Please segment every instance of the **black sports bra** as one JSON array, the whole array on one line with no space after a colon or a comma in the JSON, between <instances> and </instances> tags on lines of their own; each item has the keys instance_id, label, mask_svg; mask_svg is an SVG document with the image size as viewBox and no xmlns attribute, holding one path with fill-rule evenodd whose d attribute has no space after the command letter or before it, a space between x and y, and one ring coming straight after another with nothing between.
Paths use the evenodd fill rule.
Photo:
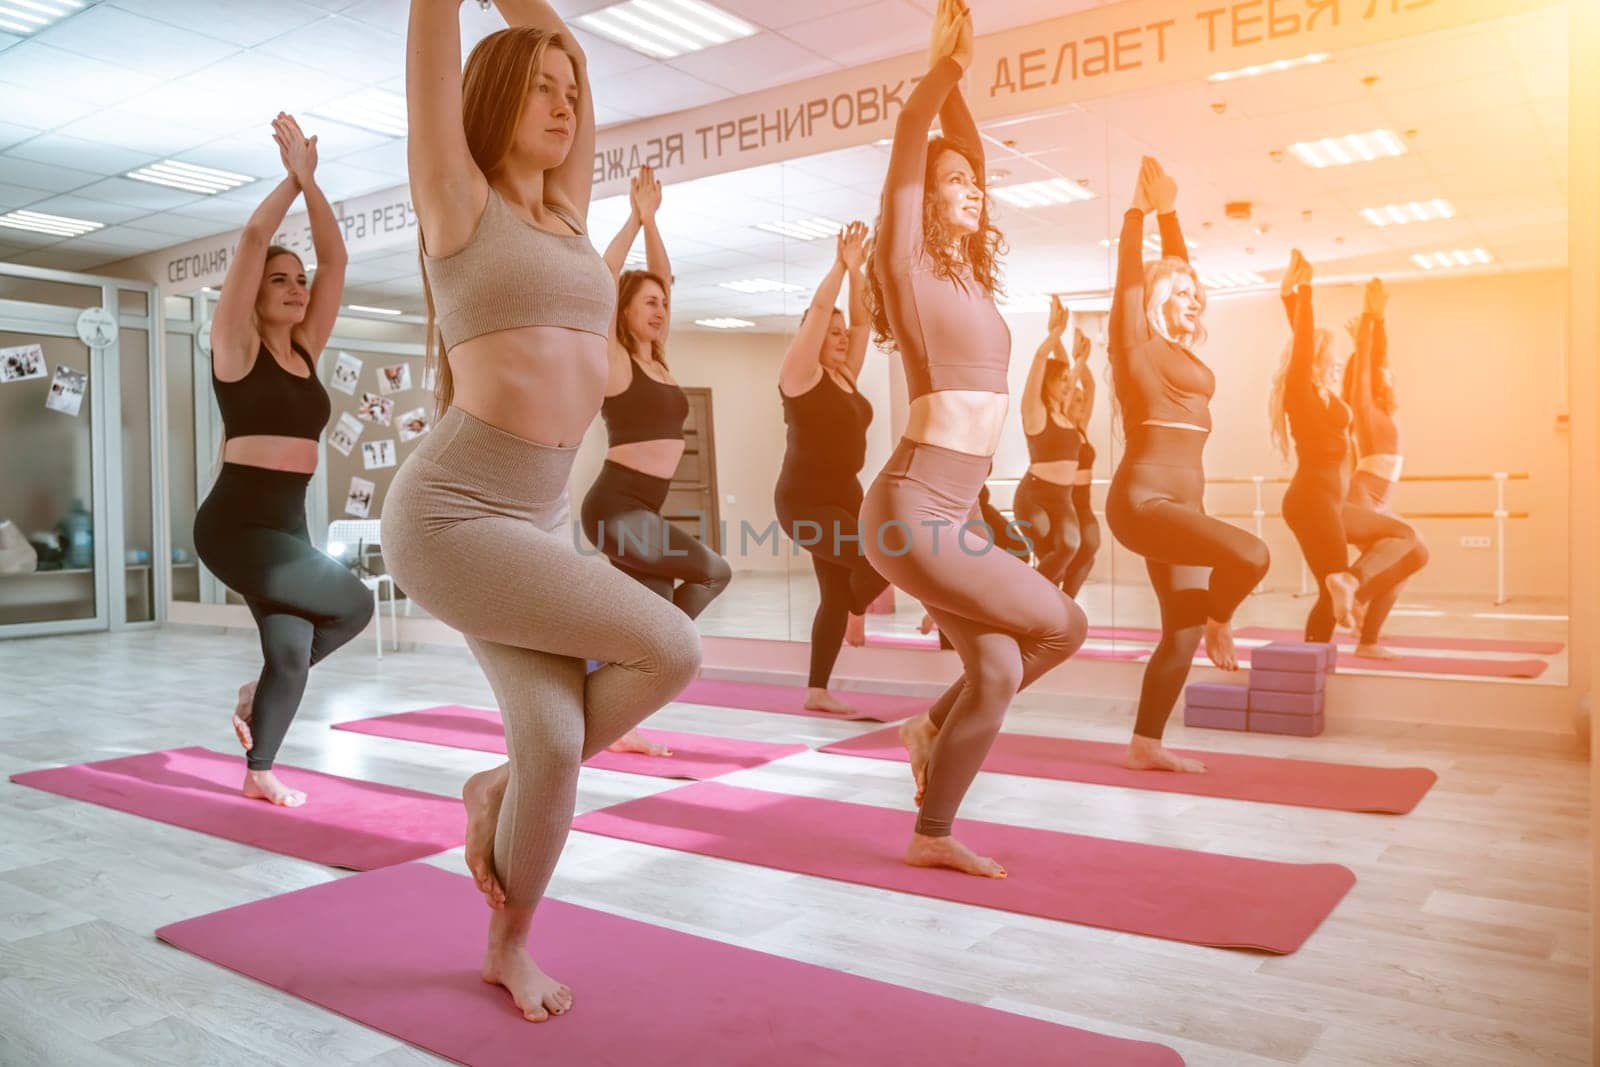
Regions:
<instances>
[{"instance_id":1,"label":"black sports bra","mask_svg":"<svg viewBox=\"0 0 1600 1067\"><path fill-rule=\"evenodd\" d=\"M1076 460L1083 438L1075 426L1061 426L1047 411L1045 427L1039 434L1025 434L1030 463L1040 463Z\"/></svg>"},{"instance_id":2,"label":"black sports bra","mask_svg":"<svg viewBox=\"0 0 1600 1067\"><path fill-rule=\"evenodd\" d=\"M620 393L603 399L601 413L606 426L610 446L658 440L682 440L684 424L689 412L688 400L680 387L659 381L648 374L630 356L631 376L628 386Z\"/></svg>"},{"instance_id":3,"label":"black sports bra","mask_svg":"<svg viewBox=\"0 0 1600 1067\"><path fill-rule=\"evenodd\" d=\"M327 391L317 377L314 359L297 343L292 343L292 350L306 361L309 373L304 377L284 370L263 342L249 372L237 381L225 382L217 378L213 367L213 387L222 417L225 436L230 439L252 436L281 436L313 440L319 438L331 415L331 403Z\"/></svg>"}]
</instances>

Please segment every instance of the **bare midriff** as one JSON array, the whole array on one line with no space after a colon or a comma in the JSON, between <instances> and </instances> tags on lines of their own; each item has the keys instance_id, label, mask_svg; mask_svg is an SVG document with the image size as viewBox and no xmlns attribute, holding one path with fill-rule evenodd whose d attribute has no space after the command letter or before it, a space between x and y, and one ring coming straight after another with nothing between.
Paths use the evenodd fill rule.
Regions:
<instances>
[{"instance_id":1,"label":"bare midriff","mask_svg":"<svg viewBox=\"0 0 1600 1067\"><path fill-rule=\"evenodd\" d=\"M275 470L309 474L316 470L319 453L319 441L304 438L275 435L250 435L226 440L223 451L223 462L246 465Z\"/></svg>"},{"instance_id":2,"label":"bare midriff","mask_svg":"<svg viewBox=\"0 0 1600 1067\"><path fill-rule=\"evenodd\" d=\"M914 441L973 455L993 456L997 448L1010 398L1002 393L973 390L941 390L924 394L911 402L904 436Z\"/></svg>"},{"instance_id":3,"label":"bare midriff","mask_svg":"<svg viewBox=\"0 0 1600 1067\"><path fill-rule=\"evenodd\" d=\"M453 382L453 404L478 419L524 440L553 447L577 446L600 409L607 378L607 338L594 333L555 326L527 326L480 335L458 344L448 355Z\"/></svg>"},{"instance_id":4,"label":"bare midriff","mask_svg":"<svg viewBox=\"0 0 1600 1067\"><path fill-rule=\"evenodd\" d=\"M611 447L606 454L607 460L651 476L670 480L676 471L685 448L685 441L679 438L627 443Z\"/></svg>"},{"instance_id":5,"label":"bare midriff","mask_svg":"<svg viewBox=\"0 0 1600 1067\"><path fill-rule=\"evenodd\" d=\"M1079 472L1076 459L1031 462L1026 473L1039 480L1056 485L1069 486L1075 483Z\"/></svg>"}]
</instances>

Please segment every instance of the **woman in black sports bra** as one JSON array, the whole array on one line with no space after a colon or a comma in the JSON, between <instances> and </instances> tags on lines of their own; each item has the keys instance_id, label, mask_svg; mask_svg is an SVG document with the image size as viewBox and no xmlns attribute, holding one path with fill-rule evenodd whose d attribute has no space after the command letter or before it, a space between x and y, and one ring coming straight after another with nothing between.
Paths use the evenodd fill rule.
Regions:
<instances>
[{"instance_id":1,"label":"woman in black sports bra","mask_svg":"<svg viewBox=\"0 0 1600 1067\"><path fill-rule=\"evenodd\" d=\"M671 267L655 220L662 189L648 166L634 177L630 193L632 212L603 255L618 283L617 309L609 352L609 375L601 412L610 443L603 468L581 504L581 521L585 536L619 568L681 609L693 620L727 587L733 573L726 560L663 516L662 511L684 449L683 426L689 412L688 400L669 372L665 357L665 342L670 322ZM665 755L667 750L629 731L611 749ZM626 255L641 228L645 237L647 270L623 270Z\"/></svg>"},{"instance_id":2,"label":"woman in black sports bra","mask_svg":"<svg viewBox=\"0 0 1600 1067\"><path fill-rule=\"evenodd\" d=\"M280 112L273 130L287 175L247 221L211 321L213 383L224 426L221 472L195 517L196 553L212 572L245 600L259 628L264 664L258 680L240 688L233 728L248 755L243 794L288 807L305 802L305 793L285 786L272 773L273 760L299 706L310 668L362 631L373 613L370 593L347 569L312 546L306 524L305 493L318 461L320 435L330 415L330 400L316 373L316 361L331 333L340 305L347 257L337 219L313 177L317 163L316 137L306 139L293 118ZM318 263L315 285L309 286L298 254L270 243L297 195L304 194Z\"/></svg>"},{"instance_id":3,"label":"woman in black sports bra","mask_svg":"<svg viewBox=\"0 0 1600 1067\"><path fill-rule=\"evenodd\" d=\"M1075 600L1093 567L1101 542L1100 524L1094 513L1091 497L1096 451L1086 435L1094 407L1096 384L1088 365L1091 346L1089 339L1080 331L1074 329L1074 348L1071 392L1068 404L1068 419L1076 429L1079 439L1076 471L1074 475L1070 496L1076 520L1079 538L1078 548L1068 564L1061 588Z\"/></svg>"},{"instance_id":4,"label":"woman in black sports bra","mask_svg":"<svg viewBox=\"0 0 1600 1067\"><path fill-rule=\"evenodd\" d=\"M1062 338L1068 324L1067 311L1057 298L1051 297L1047 336L1036 352L1021 396L1021 416L1030 462L1014 493L1012 511L1018 527L1031 542L1037 570L1054 585L1061 585L1080 542L1071 493L1081 436L1069 418L1073 368L1067 361Z\"/></svg>"}]
</instances>

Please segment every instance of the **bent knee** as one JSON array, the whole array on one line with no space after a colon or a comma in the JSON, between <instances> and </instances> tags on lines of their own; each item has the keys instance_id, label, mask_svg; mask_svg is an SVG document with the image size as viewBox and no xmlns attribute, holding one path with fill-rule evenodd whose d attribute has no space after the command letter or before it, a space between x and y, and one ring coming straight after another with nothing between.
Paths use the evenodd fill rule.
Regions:
<instances>
[{"instance_id":1,"label":"bent knee","mask_svg":"<svg viewBox=\"0 0 1600 1067\"><path fill-rule=\"evenodd\" d=\"M1269 547L1262 539L1252 537L1250 542L1241 555L1241 565L1255 577L1255 583L1259 583L1268 573L1271 563L1271 556Z\"/></svg>"},{"instance_id":2,"label":"bent knee","mask_svg":"<svg viewBox=\"0 0 1600 1067\"><path fill-rule=\"evenodd\" d=\"M645 658L647 671L662 677L664 685L681 689L698 674L702 661L702 646L699 633L692 620L675 609L667 617L668 621L651 632Z\"/></svg>"}]
</instances>

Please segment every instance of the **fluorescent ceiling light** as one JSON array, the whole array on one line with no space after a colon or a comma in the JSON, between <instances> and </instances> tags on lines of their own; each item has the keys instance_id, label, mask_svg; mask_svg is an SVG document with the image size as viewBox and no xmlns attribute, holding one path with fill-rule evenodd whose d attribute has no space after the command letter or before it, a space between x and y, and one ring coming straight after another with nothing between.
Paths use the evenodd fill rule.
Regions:
<instances>
[{"instance_id":1,"label":"fluorescent ceiling light","mask_svg":"<svg viewBox=\"0 0 1600 1067\"><path fill-rule=\"evenodd\" d=\"M347 310L362 313L390 316L397 316L403 314L403 310L379 307L351 304L353 305L346 305Z\"/></svg>"},{"instance_id":2,"label":"fluorescent ceiling light","mask_svg":"<svg viewBox=\"0 0 1600 1067\"><path fill-rule=\"evenodd\" d=\"M0 0L0 31L24 36L28 36L86 8L87 4L79 0Z\"/></svg>"},{"instance_id":3,"label":"fluorescent ceiling light","mask_svg":"<svg viewBox=\"0 0 1600 1067\"><path fill-rule=\"evenodd\" d=\"M1304 164L1316 168L1346 165L1406 154L1407 150L1403 140L1391 130L1378 129L1366 132L1291 144L1288 150Z\"/></svg>"},{"instance_id":4,"label":"fluorescent ceiling light","mask_svg":"<svg viewBox=\"0 0 1600 1067\"><path fill-rule=\"evenodd\" d=\"M399 137L406 136L408 130L405 98L396 93L374 88L370 88L313 109L310 114L382 134Z\"/></svg>"},{"instance_id":5,"label":"fluorescent ceiling light","mask_svg":"<svg viewBox=\"0 0 1600 1067\"><path fill-rule=\"evenodd\" d=\"M647 263L647 255L643 251L631 250L626 255L624 261L624 266L639 266Z\"/></svg>"},{"instance_id":6,"label":"fluorescent ceiling light","mask_svg":"<svg viewBox=\"0 0 1600 1067\"><path fill-rule=\"evenodd\" d=\"M843 227L840 223L824 218L818 217L813 219L756 224L755 228L767 232L806 241L828 238L834 238Z\"/></svg>"},{"instance_id":7,"label":"fluorescent ceiling light","mask_svg":"<svg viewBox=\"0 0 1600 1067\"><path fill-rule=\"evenodd\" d=\"M753 327L756 323L736 318L725 318L711 318L694 320L696 325L717 329L735 329Z\"/></svg>"},{"instance_id":8,"label":"fluorescent ceiling light","mask_svg":"<svg viewBox=\"0 0 1600 1067\"><path fill-rule=\"evenodd\" d=\"M1480 247L1467 250L1455 250L1412 254L1411 261L1419 267L1428 270L1475 266L1493 262L1493 256L1485 249Z\"/></svg>"},{"instance_id":9,"label":"fluorescent ceiling light","mask_svg":"<svg viewBox=\"0 0 1600 1067\"><path fill-rule=\"evenodd\" d=\"M1062 178L1053 178L1045 180L1011 185L996 186L989 189L989 195L1008 204L1024 208L1030 208L1078 202L1094 199L1096 194L1075 182Z\"/></svg>"},{"instance_id":10,"label":"fluorescent ceiling light","mask_svg":"<svg viewBox=\"0 0 1600 1067\"><path fill-rule=\"evenodd\" d=\"M718 283L720 287L747 294L778 292L798 292L803 290L801 286L758 278L729 282Z\"/></svg>"},{"instance_id":11,"label":"fluorescent ceiling light","mask_svg":"<svg viewBox=\"0 0 1600 1067\"><path fill-rule=\"evenodd\" d=\"M1451 218L1456 215L1456 209L1448 200L1438 198L1425 202L1415 201L1372 208L1361 209L1360 214L1372 225L1382 227Z\"/></svg>"},{"instance_id":12,"label":"fluorescent ceiling light","mask_svg":"<svg viewBox=\"0 0 1600 1067\"><path fill-rule=\"evenodd\" d=\"M1214 73L1208 76L1207 80L1213 82L1221 82L1277 72L1301 66L1319 64L1330 58L1329 53L1313 53L1304 56Z\"/></svg>"},{"instance_id":13,"label":"fluorescent ceiling light","mask_svg":"<svg viewBox=\"0 0 1600 1067\"><path fill-rule=\"evenodd\" d=\"M1262 276L1254 272L1246 271L1228 272L1224 271L1202 275L1201 282L1209 289L1225 289L1245 287L1255 285L1264 284L1265 280Z\"/></svg>"},{"instance_id":14,"label":"fluorescent ceiling light","mask_svg":"<svg viewBox=\"0 0 1600 1067\"><path fill-rule=\"evenodd\" d=\"M214 195L249 184L256 180L252 176L170 160L166 160L125 173L127 178L205 195Z\"/></svg>"},{"instance_id":15,"label":"fluorescent ceiling light","mask_svg":"<svg viewBox=\"0 0 1600 1067\"><path fill-rule=\"evenodd\" d=\"M756 27L702 0L630 0L574 18L575 22L586 30L654 58L670 58L754 35Z\"/></svg>"},{"instance_id":16,"label":"fluorescent ceiling light","mask_svg":"<svg viewBox=\"0 0 1600 1067\"><path fill-rule=\"evenodd\" d=\"M1160 255L1162 250L1162 242L1159 234L1154 233L1144 235L1142 243L1143 249L1153 255ZM1112 248L1120 245L1120 238L1109 238L1100 240L1101 247ZM1203 247L1202 243L1185 237L1185 247L1190 250Z\"/></svg>"},{"instance_id":17,"label":"fluorescent ceiling light","mask_svg":"<svg viewBox=\"0 0 1600 1067\"><path fill-rule=\"evenodd\" d=\"M24 210L16 210L0 215L0 226L65 238L79 237L104 227L103 223Z\"/></svg>"}]
</instances>

